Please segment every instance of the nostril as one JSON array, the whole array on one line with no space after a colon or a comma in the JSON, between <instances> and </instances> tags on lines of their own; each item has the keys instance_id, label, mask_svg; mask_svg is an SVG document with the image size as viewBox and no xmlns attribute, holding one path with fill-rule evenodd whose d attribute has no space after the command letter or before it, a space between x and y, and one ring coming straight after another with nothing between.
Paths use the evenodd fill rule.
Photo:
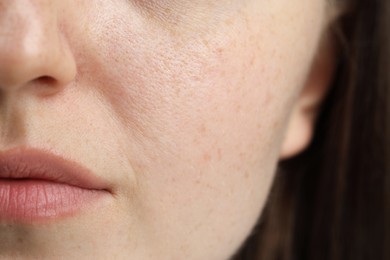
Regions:
<instances>
[{"instance_id":1,"label":"nostril","mask_svg":"<svg viewBox=\"0 0 390 260\"><path fill-rule=\"evenodd\" d=\"M47 96L51 95L58 91L57 89L58 87L58 82L55 78L48 76L42 76L38 78L36 78L33 82L33 87L40 95Z\"/></svg>"},{"instance_id":2,"label":"nostril","mask_svg":"<svg viewBox=\"0 0 390 260\"><path fill-rule=\"evenodd\" d=\"M42 76L40 77L36 79L35 78L36 84L37 84L45 86L53 86L57 84L57 79L56 81L53 77L47 76Z\"/></svg>"}]
</instances>

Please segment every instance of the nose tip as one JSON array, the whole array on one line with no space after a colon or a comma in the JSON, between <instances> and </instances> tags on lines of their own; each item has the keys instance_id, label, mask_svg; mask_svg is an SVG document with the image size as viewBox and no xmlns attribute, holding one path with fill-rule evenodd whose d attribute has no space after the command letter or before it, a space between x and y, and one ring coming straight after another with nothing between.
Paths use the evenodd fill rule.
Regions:
<instances>
[{"instance_id":1,"label":"nose tip","mask_svg":"<svg viewBox=\"0 0 390 260\"><path fill-rule=\"evenodd\" d=\"M52 10L54 5L49 3L45 5L45 1L39 1L41 6L38 6L37 1L20 1L14 0L0 11L0 54L0 90L4 92L11 92L34 86L34 89L39 89L41 93L49 94L57 91L73 80L76 74L76 64L72 53L66 40L59 27L55 10ZM17 2L23 2L23 4L18 5ZM26 4L26 2L36 2L34 3Z\"/></svg>"}]
</instances>

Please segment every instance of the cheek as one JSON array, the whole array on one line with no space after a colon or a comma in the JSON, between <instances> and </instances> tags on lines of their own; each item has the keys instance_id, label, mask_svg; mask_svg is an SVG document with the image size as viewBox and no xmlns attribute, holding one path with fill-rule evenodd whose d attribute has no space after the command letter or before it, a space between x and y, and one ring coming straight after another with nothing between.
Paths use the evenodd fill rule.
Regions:
<instances>
[{"instance_id":1,"label":"cheek","mask_svg":"<svg viewBox=\"0 0 390 260\"><path fill-rule=\"evenodd\" d=\"M131 21L120 17L128 17L123 13L110 20L99 21L100 26L89 31L95 42L101 42L105 44L85 46L82 56L91 63L85 68L96 77L92 79L81 78L98 90L99 99L115 119L121 136L126 135L123 146L132 168L129 172L137 181L136 193L139 200L137 211L142 218L141 224L152 245L157 240L155 247L170 250L177 242L187 251L203 251L224 244L225 250L212 250L228 254L240 244L254 224L266 199L278 158L278 154L288 112L304 78L310 59L315 48L316 34L306 46L282 45L298 41L300 33L290 33L280 28L265 26L269 24L283 24L298 13L287 14L282 20L272 20L272 14L257 19L242 13L221 23L220 29L212 35L207 33L179 35L163 30L159 26L149 25L147 31L140 31L136 14ZM301 21L294 21L305 36L319 28L310 29ZM120 187L126 195L127 182ZM175 237L179 240L168 241L165 237ZM108 137L115 137L116 133L107 133Z\"/></svg>"},{"instance_id":2,"label":"cheek","mask_svg":"<svg viewBox=\"0 0 390 260\"><path fill-rule=\"evenodd\" d=\"M128 153L137 179L142 207L143 220L147 225L148 234L153 234L151 241L162 241L164 237L178 237L181 242L174 240L164 242L167 250L177 243L190 252L214 252L230 254L248 233L260 213L268 192L277 158L277 150L274 140L280 140L280 122L282 115L271 106L272 102L284 102L284 97L278 100L272 90L274 73L266 70L260 63L255 61L254 54L230 39L206 39L202 42L189 41L171 45L167 36L158 43L141 57L136 57L142 63L123 85L129 87L119 90L124 92L123 104L117 102L109 101L130 136L129 147L133 147ZM264 70L260 80L254 76L247 76L241 71L248 71L250 75L256 75L257 69ZM224 244L226 248L219 250L211 249ZM104 97L111 97L107 92Z\"/></svg>"},{"instance_id":3,"label":"cheek","mask_svg":"<svg viewBox=\"0 0 390 260\"><path fill-rule=\"evenodd\" d=\"M169 250L178 243L189 252L212 252L228 254L234 251L253 226L265 201L272 178L277 158L277 149L273 140L278 140L280 133L277 125L280 115L276 114L271 105L275 98L270 86L273 75L265 73L260 81L257 77L247 76L236 69L250 71L250 75L255 75L254 71L263 67L254 61L254 54L230 39L206 40L194 44L194 40L171 45L168 36L152 47L147 47L151 52L138 50L144 54L133 59L141 64L131 62L127 68L119 67L117 71L134 70L119 84L124 87L116 90L123 94L113 96L111 91L104 91L104 96L128 135L128 153L137 183L143 221L151 237L149 241L159 241L154 247ZM175 240L167 241L165 237L177 237L179 241ZM211 249L221 245L227 248L219 250ZM243 55L241 59L235 60L239 55Z\"/></svg>"}]
</instances>

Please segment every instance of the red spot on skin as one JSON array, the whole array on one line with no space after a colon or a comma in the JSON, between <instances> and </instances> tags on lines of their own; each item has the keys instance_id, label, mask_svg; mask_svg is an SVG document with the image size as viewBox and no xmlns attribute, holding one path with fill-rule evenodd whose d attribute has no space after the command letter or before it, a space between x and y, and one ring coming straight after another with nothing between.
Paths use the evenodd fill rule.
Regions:
<instances>
[{"instance_id":1,"label":"red spot on skin","mask_svg":"<svg viewBox=\"0 0 390 260\"><path fill-rule=\"evenodd\" d=\"M205 134L207 131L207 129L205 125L203 124L202 124L199 129L199 131L201 134Z\"/></svg>"},{"instance_id":2,"label":"red spot on skin","mask_svg":"<svg viewBox=\"0 0 390 260\"><path fill-rule=\"evenodd\" d=\"M207 39L203 39L202 41L205 47L209 48L209 41Z\"/></svg>"},{"instance_id":3,"label":"red spot on skin","mask_svg":"<svg viewBox=\"0 0 390 260\"><path fill-rule=\"evenodd\" d=\"M273 130L277 130L278 129L280 124L279 121L274 121L276 122L273 122L272 126Z\"/></svg>"},{"instance_id":4,"label":"red spot on skin","mask_svg":"<svg viewBox=\"0 0 390 260\"><path fill-rule=\"evenodd\" d=\"M177 89L176 87L175 93L178 97L179 96L181 92L181 88L179 86Z\"/></svg>"},{"instance_id":5,"label":"red spot on skin","mask_svg":"<svg viewBox=\"0 0 390 260\"><path fill-rule=\"evenodd\" d=\"M194 144L199 144L200 143L198 138L194 138L193 141Z\"/></svg>"},{"instance_id":6,"label":"red spot on skin","mask_svg":"<svg viewBox=\"0 0 390 260\"><path fill-rule=\"evenodd\" d=\"M249 63L250 67L252 67L254 65L256 57L257 56L253 55L252 56Z\"/></svg>"},{"instance_id":7,"label":"red spot on skin","mask_svg":"<svg viewBox=\"0 0 390 260\"><path fill-rule=\"evenodd\" d=\"M211 155L210 154L206 152L206 153L203 154L203 158L205 162L209 162L211 159Z\"/></svg>"},{"instance_id":8,"label":"red spot on skin","mask_svg":"<svg viewBox=\"0 0 390 260\"><path fill-rule=\"evenodd\" d=\"M234 21L233 22L233 18L229 18L225 20L225 25L229 25L228 26L232 25Z\"/></svg>"},{"instance_id":9,"label":"red spot on skin","mask_svg":"<svg viewBox=\"0 0 390 260\"><path fill-rule=\"evenodd\" d=\"M216 52L220 57L223 53L223 48L217 48L216 51Z\"/></svg>"},{"instance_id":10,"label":"red spot on skin","mask_svg":"<svg viewBox=\"0 0 390 260\"><path fill-rule=\"evenodd\" d=\"M236 107L236 112L241 112L242 107L239 103Z\"/></svg>"},{"instance_id":11,"label":"red spot on skin","mask_svg":"<svg viewBox=\"0 0 390 260\"><path fill-rule=\"evenodd\" d=\"M218 148L217 153L217 157L218 161L221 161L222 157L222 152L221 148Z\"/></svg>"},{"instance_id":12,"label":"red spot on skin","mask_svg":"<svg viewBox=\"0 0 390 260\"><path fill-rule=\"evenodd\" d=\"M271 93L269 92L271 91L266 91L265 93L266 97L265 95L264 105L267 107L272 103L273 97Z\"/></svg>"}]
</instances>

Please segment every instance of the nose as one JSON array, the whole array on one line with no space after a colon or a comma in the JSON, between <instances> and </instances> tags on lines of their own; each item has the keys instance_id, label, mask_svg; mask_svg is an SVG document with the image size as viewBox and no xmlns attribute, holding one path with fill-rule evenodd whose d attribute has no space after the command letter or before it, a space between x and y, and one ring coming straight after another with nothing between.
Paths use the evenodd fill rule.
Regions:
<instances>
[{"instance_id":1,"label":"nose","mask_svg":"<svg viewBox=\"0 0 390 260\"><path fill-rule=\"evenodd\" d=\"M0 0L0 92L7 93L18 91L22 89L30 89L39 90L39 94L52 94L57 92L64 86L74 80L76 73L76 65L74 57L67 42L66 37L62 31L62 26L58 19L60 11L55 2L61 2L62 1L44 0Z\"/></svg>"}]
</instances>

